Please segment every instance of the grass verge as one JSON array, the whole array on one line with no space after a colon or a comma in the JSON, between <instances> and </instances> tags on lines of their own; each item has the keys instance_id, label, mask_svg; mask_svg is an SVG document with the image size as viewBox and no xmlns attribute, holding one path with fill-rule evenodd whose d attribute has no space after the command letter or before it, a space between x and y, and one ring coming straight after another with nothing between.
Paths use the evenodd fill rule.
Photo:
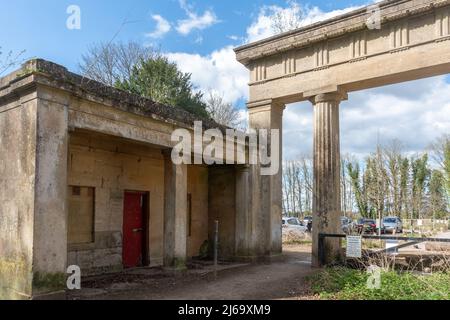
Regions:
<instances>
[{"instance_id":1,"label":"grass verge","mask_svg":"<svg viewBox=\"0 0 450 320\"><path fill-rule=\"evenodd\" d=\"M446 300L450 299L450 273L435 273L428 275L423 275L408 273L399 273L391 271L381 273L381 284L379 289L369 289L367 285L369 275L364 271L340 267L326 269L309 277L312 293L325 300Z\"/></svg>"}]
</instances>

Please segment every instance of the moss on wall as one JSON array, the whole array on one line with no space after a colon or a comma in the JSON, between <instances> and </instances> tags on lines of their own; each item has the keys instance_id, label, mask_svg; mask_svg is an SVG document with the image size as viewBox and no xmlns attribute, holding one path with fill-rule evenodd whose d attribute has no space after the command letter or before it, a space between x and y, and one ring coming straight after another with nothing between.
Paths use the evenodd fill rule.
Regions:
<instances>
[{"instance_id":1,"label":"moss on wall","mask_svg":"<svg viewBox=\"0 0 450 320\"><path fill-rule=\"evenodd\" d=\"M5 299L21 299L25 298L31 294L31 288L30 284L31 276L27 263L25 259L20 257L14 260L7 260L3 258L0 258L0 300Z\"/></svg>"},{"instance_id":2,"label":"moss on wall","mask_svg":"<svg viewBox=\"0 0 450 320\"><path fill-rule=\"evenodd\" d=\"M35 272L33 276L33 294L40 293L44 293L62 290L64 290L66 285L66 274L62 273L49 273Z\"/></svg>"}]
</instances>

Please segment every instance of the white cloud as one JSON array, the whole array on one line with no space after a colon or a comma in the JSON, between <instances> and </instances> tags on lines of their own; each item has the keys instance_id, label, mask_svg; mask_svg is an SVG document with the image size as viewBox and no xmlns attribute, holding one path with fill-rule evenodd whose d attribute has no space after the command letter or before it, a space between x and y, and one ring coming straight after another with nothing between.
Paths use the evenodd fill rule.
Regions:
<instances>
[{"instance_id":1,"label":"white cloud","mask_svg":"<svg viewBox=\"0 0 450 320\"><path fill-rule=\"evenodd\" d=\"M196 85L204 92L212 90L224 95L225 100L234 103L240 99L248 97L248 72L246 68L236 61L235 54L231 45L227 47L217 50L206 56L202 56L198 54L178 53L171 53L167 54L169 60L176 62L181 70L192 74L192 82Z\"/></svg>"},{"instance_id":2,"label":"white cloud","mask_svg":"<svg viewBox=\"0 0 450 320\"><path fill-rule=\"evenodd\" d=\"M296 2L292 1L288 1L288 7L282 7L274 5L268 6L264 6L260 9L259 14L255 21L247 28L247 42L252 42L264 39L272 36L276 34L276 30L274 27L274 22L277 18L285 24L284 28L290 29L302 27L340 15L352 11L361 7L350 7L343 9L326 12L317 7L301 6Z\"/></svg>"},{"instance_id":3,"label":"white cloud","mask_svg":"<svg viewBox=\"0 0 450 320\"><path fill-rule=\"evenodd\" d=\"M146 36L155 39L163 37L163 36L171 30L171 26L169 22L161 16L159 15L152 15L152 19L156 22L156 28L153 32L146 34Z\"/></svg>"},{"instance_id":4,"label":"white cloud","mask_svg":"<svg viewBox=\"0 0 450 320\"><path fill-rule=\"evenodd\" d=\"M211 10L207 10L201 15L200 15L193 11L192 6L188 5L188 3L184 0L179 1L181 7L186 13L188 17L187 19L179 20L176 30L182 35L186 35L190 34L194 30L202 30L207 28L219 22L219 21L215 13Z\"/></svg>"},{"instance_id":5,"label":"white cloud","mask_svg":"<svg viewBox=\"0 0 450 320\"><path fill-rule=\"evenodd\" d=\"M243 38L236 35L228 35L227 38L233 41L236 41L243 40Z\"/></svg>"},{"instance_id":6,"label":"white cloud","mask_svg":"<svg viewBox=\"0 0 450 320\"><path fill-rule=\"evenodd\" d=\"M374 148L379 138L380 143L385 144L395 139L402 141L406 152L413 153L424 151L432 141L443 134L450 132L450 83L446 82L444 77L437 77L352 93L349 96L349 100L341 103L341 153L351 153L361 158L374 151ZM313 107L308 101L303 103L291 105L286 109L284 117L284 154L286 158L294 158L301 154L312 154L313 130Z\"/></svg>"}]
</instances>

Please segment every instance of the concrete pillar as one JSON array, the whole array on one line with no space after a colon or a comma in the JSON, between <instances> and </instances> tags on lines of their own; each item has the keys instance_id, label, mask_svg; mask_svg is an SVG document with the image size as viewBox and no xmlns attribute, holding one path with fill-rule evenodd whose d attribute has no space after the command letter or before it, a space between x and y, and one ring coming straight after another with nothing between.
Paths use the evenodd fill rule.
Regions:
<instances>
[{"instance_id":1,"label":"concrete pillar","mask_svg":"<svg viewBox=\"0 0 450 320\"><path fill-rule=\"evenodd\" d=\"M36 160L33 238L33 266L32 299L63 297L66 288L67 250L67 235L68 213L66 205L67 175L68 131L68 115L67 106L39 99L37 107Z\"/></svg>"},{"instance_id":2,"label":"concrete pillar","mask_svg":"<svg viewBox=\"0 0 450 320\"><path fill-rule=\"evenodd\" d=\"M29 95L21 97L16 108L4 111L0 116L0 261L0 299L18 299L63 298L66 285L67 243L67 216L66 199L67 177L68 123L67 106L57 103L42 99L35 92Z\"/></svg>"},{"instance_id":3,"label":"concrete pillar","mask_svg":"<svg viewBox=\"0 0 450 320\"><path fill-rule=\"evenodd\" d=\"M236 219L235 246L236 244L235 253L237 259L248 259L251 255L250 249L252 244L252 226L253 220L249 210L249 166L236 166L235 171L236 177L235 181L236 185L235 191L236 215Z\"/></svg>"},{"instance_id":4,"label":"concrete pillar","mask_svg":"<svg viewBox=\"0 0 450 320\"><path fill-rule=\"evenodd\" d=\"M271 165L278 165L278 171L272 175L261 175L261 164L251 166L249 183L250 193L250 215L256 219L253 223L254 230L253 231L254 238L252 240L253 246L252 251L258 256L276 256L282 253L282 228L281 224L282 212L282 126L282 117L285 106L272 100L265 101L248 104L250 128L258 130L263 129L279 129L279 150L275 150L269 143L268 148L269 152L279 152L279 163Z\"/></svg>"},{"instance_id":5,"label":"concrete pillar","mask_svg":"<svg viewBox=\"0 0 450 320\"><path fill-rule=\"evenodd\" d=\"M319 233L341 233L340 222L341 211L340 196L340 152L339 105L342 100L347 98L345 94L338 92L319 94L310 99L314 106L314 172L313 207L313 243L312 262L313 266L319 266L318 237ZM324 243L325 257L325 262L329 263L340 259L340 239L327 238Z\"/></svg>"},{"instance_id":6,"label":"concrete pillar","mask_svg":"<svg viewBox=\"0 0 450 320\"><path fill-rule=\"evenodd\" d=\"M187 255L187 165L174 165L171 159L171 152L164 152L165 164L164 180L165 186L164 206L165 210L164 217L164 266L171 267L184 268Z\"/></svg>"}]
</instances>

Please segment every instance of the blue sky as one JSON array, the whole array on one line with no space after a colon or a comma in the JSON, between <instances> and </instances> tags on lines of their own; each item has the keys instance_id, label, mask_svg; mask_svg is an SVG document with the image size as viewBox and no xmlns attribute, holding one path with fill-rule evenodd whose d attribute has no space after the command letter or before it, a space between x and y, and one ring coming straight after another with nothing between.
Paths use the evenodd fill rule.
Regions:
<instances>
[{"instance_id":1,"label":"blue sky","mask_svg":"<svg viewBox=\"0 0 450 320\"><path fill-rule=\"evenodd\" d=\"M271 19L276 12L292 12L296 8L292 1L280 0L228 0L150 0L109 1L103 0L18 0L12 1L0 0L0 45L5 52L26 50L24 58L40 57L63 65L77 73L81 56L94 42L124 41L133 40L143 44L158 47L185 72L191 73L194 84L204 92L211 90L223 95L225 99L240 108L245 118L245 104L248 94L247 84L248 76L247 70L235 60L233 47L273 35ZM427 79L349 94L351 98L342 104L341 121L342 140L341 145L343 154L350 153L362 158L373 150L378 139L385 144L396 138L403 142L405 152L414 153L423 151L433 139L450 132L450 82L446 76ZM288 106L284 118L284 158L292 159L301 154L312 154L312 107L308 102ZM303 25L315 22L353 10L375 0L328 1L320 0L298 1L304 13ZM81 30L70 30L65 26L69 15L66 11L69 5L78 5L81 11Z\"/></svg>"},{"instance_id":2,"label":"blue sky","mask_svg":"<svg viewBox=\"0 0 450 320\"><path fill-rule=\"evenodd\" d=\"M186 11L178 0L131 0L127 1L85 0L16 0L12 1L0 0L2 3L0 13L0 44L6 49L18 51L26 49L26 57L40 57L60 63L76 72L80 57L91 43L111 40L117 31L121 30L116 40L132 40L160 46L163 51L207 54L216 49L229 45L237 45L241 40L231 40L229 36L245 37L247 28L258 15L263 6L275 5L284 6L286 1L251 0L236 1L214 0L186 2L191 11L200 17L207 11L214 12L218 22L202 30L195 29L185 36L175 30L177 21L188 18ZM82 26L81 30L69 30L65 27L68 16L66 8L73 3L81 8ZM145 35L156 29L156 23L153 19L152 15L159 15L174 25L171 31L159 39L151 39ZM321 1L309 3L326 11L364 4L365 1ZM122 26L124 21L130 22Z\"/></svg>"}]
</instances>

